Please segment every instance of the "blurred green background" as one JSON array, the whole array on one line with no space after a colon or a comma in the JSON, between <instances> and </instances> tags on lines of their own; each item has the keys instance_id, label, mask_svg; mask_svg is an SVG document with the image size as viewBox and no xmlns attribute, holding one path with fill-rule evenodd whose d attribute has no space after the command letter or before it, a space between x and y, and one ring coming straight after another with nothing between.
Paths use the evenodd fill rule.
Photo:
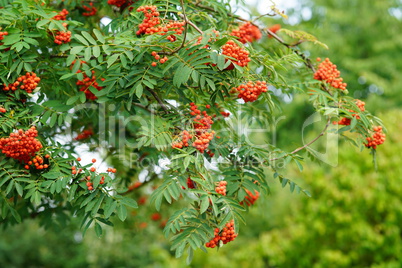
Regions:
<instances>
[{"instance_id":1,"label":"blurred green background","mask_svg":"<svg viewBox=\"0 0 402 268\"><path fill-rule=\"evenodd\" d=\"M272 195L258 200L247 215L248 225L240 227L240 234L238 238L218 251L209 249L208 255L200 250L196 252L190 267L379 267L395 268L402 267L402 145L399 141L402 137L402 60L402 21L402 1L332 0L297 1L296 8L285 10L290 17L288 21L271 18L266 20L267 25L279 23L285 28L302 30L311 33L329 46L330 50L304 45L300 46L312 57L328 57L337 64L352 96L366 101L366 109L383 119L388 131L386 144L380 146L377 153L378 171L374 166L369 150L360 151L346 142L339 142L338 166L334 167L325 164L307 162L301 174L296 167L289 167L285 174L312 193L311 198L282 189L280 183L268 176L272 189ZM107 229L103 238L98 239L90 229L83 239L78 223L73 221L69 226L50 226L48 230L40 228L37 220L31 219L19 225L0 230L0 267L185 267L185 259L176 259L169 250L169 243L162 235L163 223L173 210L165 205L160 213L161 219L156 219L154 207L147 200L150 190L145 188L133 194L143 205L131 214L126 222L117 224L114 229ZM300 139L298 131L310 108L305 101L305 96L296 97L289 105L285 119L281 124L279 132L282 137L278 142Z\"/></svg>"}]
</instances>

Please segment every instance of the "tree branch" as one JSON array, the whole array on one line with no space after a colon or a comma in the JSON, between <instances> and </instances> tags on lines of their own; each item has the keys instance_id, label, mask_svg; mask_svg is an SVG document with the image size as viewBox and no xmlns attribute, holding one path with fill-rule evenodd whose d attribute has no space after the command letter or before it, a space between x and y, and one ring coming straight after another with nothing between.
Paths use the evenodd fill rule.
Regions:
<instances>
[{"instance_id":1,"label":"tree branch","mask_svg":"<svg viewBox=\"0 0 402 268\"><path fill-rule=\"evenodd\" d=\"M179 16L183 18L186 22L186 24L189 24L191 26L201 34L203 34L203 31L200 29L192 22L183 14L179 14Z\"/></svg>"},{"instance_id":2,"label":"tree branch","mask_svg":"<svg viewBox=\"0 0 402 268\"><path fill-rule=\"evenodd\" d=\"M166 113L169 113L169 110L163 102L159 97L156 92L151 89L148 87L145 88L152 94L155 99Z\"/></svg>"},{"instance_id":3,"label":"tree branch","mask_svg":"<svg viewBox=\"0 0 402 268\"><path fill-rule=\"evenodd\" d=\"M294 150L288 154L285 155L280 157L269 159L269 161L273 161L278 160L285 157L296 153L304 149L312 144L316 141L322 136L324 135L326 131L330 124L330 118L328 118L328 120L324 128L317 137L316 137L312 140L306 144Z\"/></svg>"}]
</instances>

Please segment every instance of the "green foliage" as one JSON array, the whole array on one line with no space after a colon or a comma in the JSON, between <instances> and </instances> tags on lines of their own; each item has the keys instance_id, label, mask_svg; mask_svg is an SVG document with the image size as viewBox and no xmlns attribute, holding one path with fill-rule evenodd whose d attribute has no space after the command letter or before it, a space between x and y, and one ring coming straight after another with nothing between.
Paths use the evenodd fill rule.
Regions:
<instances>
[{"instance_id":1,"label":"green foliage","mask_svg":"<svg viewBox=\"0 0 402 268\"><path fill-rule=\"evenodd\" d=\"M325 134L331 121L346 118L351 120L351 124L337 131L360 147L372 134L373 128L382 122L367 111L360 113L354 99L326 82L313 80L314 66L297 45L307 41L323 46L314 36L303 31L281 30L296 41L295 45L278 38L272 41L264 31L262 41L242 44L231 33L242 19L233 14L228 1L209 1L205 4L198 1L141 1L133 3L133 11L124 6L114 9L104 1L98 4L99 12L90 19L80 13L80 4L75 1L55 1L48 3L30 0L5 2L0 11L0 29L7 32L0 45L0 107L6 110L0 113L1 137L4 141L17 130L23 131L33 126L39 131L38 141L44 146L31 157L45 158L45 165L11 159L2 152L0 156L1 221L5 226L37 216L43 226L66 226L71 218L78 221L83 234L92 227L98 237L105 236L105 229L114 226L117 220L130 222L130 215L140 208L134 198L139 187L150 192L150 200L158 211L163 207L172 207L164 232L171 240L175 256L180 257L187 249L189 262L197 248L205 249L204 244L212 239L214 228L222 229L229 221L234 220L236 234L240 229L240 222L246 223L245 215L249 210L245 201L250 193L271 194L267 173L272 172L282 186L289 185L290 192L310 194L299 185L279 173L276 164L281 159L286 164L293 163L302 171L303 156L296 154L306 148L313 155L308 146ZM328 123L311 142L290 150L278 147L275 140L258 144L253 141L253 130L276 130L275 116L281 115L283 103L275 92L301 95ZM183 29L164 29L152 34L137 32L144 19L144 13L135 9L146 4L156 5L162 25L185 20ZM235 88L250 81L265 81L271 89L252 103L241 102ZM119 169L101 167L98 171L92 163L82 164L78 159L83 143L92 152L100 152L106 163ZM33 92L27 92L26 85L31 72L41 78ZM69 9L68 20L59 21L54 16L63 8ZM221 180L229 183L223 195L216 188ZM104 15L113 18L107 27L98 22ZM223 54L229 41L238 52ZM243 68L237 59L240 54L246 57ZM59 39L70 34L71 40ZM16 145L6 143L7 149ZM281 46L272 48L275 41ZM200 143L209 149L201 149Z\"/></svg>"}]
</instances>

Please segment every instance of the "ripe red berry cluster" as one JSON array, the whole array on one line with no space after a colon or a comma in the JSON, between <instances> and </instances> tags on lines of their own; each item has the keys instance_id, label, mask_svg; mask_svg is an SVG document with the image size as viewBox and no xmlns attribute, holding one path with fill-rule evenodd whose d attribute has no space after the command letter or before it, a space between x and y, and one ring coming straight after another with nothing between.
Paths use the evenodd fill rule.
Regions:
<instances>
[{"instance_id":1,"label":"ripe red berry cluster","mask_svg":"<svg viewBox=\"0 0 402 268\"><path fill-rule=\"evenodd\" d=\"M201 112L198 108L198 106L193 103L190 103L190 111L191 109L190 115L195 116L193 120L193 128L196 135L192 135L187 131L185 130L181 132L181 140L176 142L172 142L172 148L181 148L189 146L189 142L192 138L196 138L192 144L193 148L194 147L202 153L208 148L210 142L213 138L215 133L214 131L210 131L213 123L212 117L208 115L206 111ZM208 154L212 157L213 153L208 150ZM206 105L206 108L209 109L211 105Z\"/></svg>"},{"instance_id":2,"label":"ripe red berry cluster","mask_svg":"<svg viewBox=\"0 0 402 268\"><path fill-rule=\"evenodd\" d=\"M32 93L33 91L37 86L40 81L40 78L33 72L31 73L27 72L26 74L18 78L17 77L17 81L7 86L4 84L3 90L7 91L11 90L14 91L18 89L18 87L23 90L24 90L28 93Z\"/></svg>"},{"instance_id":3,"label":"ripe red berry cluster","mask_svg":"<svg viewBox=\"0 0 402 268\"><path fill-rule=\"evenodd\" d=\"M157 33L161 35L165 35L168 31L175 31L175 33L179 35L183 33L184 29L185 21L171 21L164 25L156 26L162 22L159 17L160 13L157 10L157 6L142 6L137 9L137 12L142 12L146 16L140 25L139 23L139 29L136 33L137 35L146 34L153 34ZM170 35L166 38L172 42L176 40L176 38L174 35Z\"/></svg>"},{"instance_id":4,"label":"ripe red berry cluster","mask_svg":"<svg viewBox=\"0 0 402 268\"><path fill-rule=\"evenodd\" d=\"M151 217L150 217L152 221L157 221L161 220L162 217L161 214L156 212L156 213L151 214Z\"/></svg>"},{"instance_id":5,"label":"ripe red berry cluster","mask_svg":"<svg viewBox=\"0 0 402 268\"><path fill-rule=\"evenodd\" d=\"M214 237L210 241L205 244L205 246L210 248L214 248L219 245L219 241L222 241L224 245L225 244L234 240L237 236L237 234L235 234L234 227L234 222L233 220L226 224L226 226L221 230L218 229L220 228L215 228L214 233Z\"/></svg>"},{"instance_id":6,"label":"ripe red berry cluster","mask_svg":"<svg viewBox=\"0 0 402 268\"><path fill-rule=\"evenodd\" d=\"M116 173L117 169L116 171L116 168L109 168L108 167L107 172Z\"/></svg>"},{"instance_id":7,"label":"ripe red berry cluster","mask_svg":"<svg viewBox=\"0 0 402 268\"><path fill-rule=\"evenodd\" d=\"M230 115L230 113L228 112L222 111L220 112L223 117L229 117Z\"/></svg>"},{"instance_id":8,"label":"ripe red berry cluster","mask_svg":"<svg viewBox=\"0 0 402 268\"><path fill-rule=\"evenodd\" d=\"M142 6L137 9L137 12L142 12L146 16L145 17L140 25L139 23L139 29L136 33L137 35L146 34L151 34L156 33L155 28L156 25L160 24L160 20L159 16L160 14L157 10L157 6Z\"/></svg>"},{"instance_id":9,"label":"ripe red berry cluster","mask_svg":"<svg viewBox=\"0 0 402 268\"><path fill-rule=\"evenodd\" d=\"M57 31L55 36L54 43L60 45L64 43L69 43L71 40L71 31L61 31ZM66 29L67 30L67 23L63 23L63 25Z\"/></svg>"},{"instance_id":10,"label":"ripe red berry cluster","mask_svg":"<svg viewBox=\"0 0 402 268\"><path fill-rule=\"evenodd\" d=\"M382 127L380 126L375 126L377 127L373 127L373 129L374 133L373 133L372 137L368 137L366 138L367 142L365 145L367 148L371 148L376 149L377 145L380 145L384 143L386 139L386 137L385 133L382 132Z\"/></svg>"},{"instance_id":11,"label":"ripe red berry cluster","mask_svg":"<svg viewBox=\"0 0 402 268\"><path fill-rule=\"evenodd\" d=\"M258 27L257 27L249 22L247 22L243 24L238 28L233 30L230 35L238 37L240 42L244 44L248 42L252 42L256 40L259 40L262 36L262 34Z\"/></svg>"},{"instance_id":12,"label":"ripe red berry cluster","mask_svg":"<svg viewBox=\"0 0 402 268\"><path fill-rule=\"evenodd\" d=\"M95 88L99 91L103 89L103 87L99 86L98 82L96 82L96 80L95 71L92 71L92 76L90 79L84 72L83 74L84 78L82 80L78 80L76 83L77 86L81 86L79 89L79 91L83 91L85 93L87 100L96 100L97 98L89 89L91 86ZM101 78L102 81L104 81L104 78ZM80 70L77 72L81 72Z\"/></svg>"},{"instance_id":13,"label":"ripe red berry cluster","mask_svg":"<svg viewBox=\"0 0 402 268\"><path fill-rule=\"evenodd\" d=\"M202 153L208 148L210 141L213 139L215 132L213 131L209 132L204 132L199 135L195 136L198 138L193 142L192 146Z\"/></svg>"},{"instance_id":14,"label":"ripe red berry cluster","mask_svg":"<svg viewBox=\"0 0 402 268\"><path fill-rule=\"evenodd\" d=\"M131 5L139 0L133 0L135 1L131 0L108 0L107 4L108 3L110 5L115 5L117 7L127 6Z\"/></svg>"},{"instance_id":15,"label":"ripe red berry cluster","mask_svg":"<svg viewBox=\"0 0 402 268\"><path fill-rule=\"evenodd\" d=\"M87 17L96 15L97 11L97 8L93 6L93 3L91 2L90 1L89 6L84 5L81 7L87 11L85 12L83 12L82 15Z\"/></svg>"},{"instance_id":16,"label":"ripe red berry cluster","mask_svg":"<svg viewBox=\"0 0 402 268\"><path fill-rule=\"evenodd\" d=\"M190 189L195 189L196 187L195 188L195 183L189 176L187 179L187 187Z\"/></svg>"},{"instance_id":17,"label":"ripe red berry cluster","mask_svg":"<svg viewBox=\"0 0 402 268\"><path fill-rule=\"evenodd\" d=\"M40 141L36 139L38 132L34 126L24 132L24 130L20 129L15 133L11 133L8 138L0 138L0 148L1 152L7 156L18 160L23 163L28 163L35 154L37 152L43 147Z\"/></svg>"},{"instance_id":18,"label":"ripe red berry cluster","mask_svg":"<svg viewBox=\"0 0 402 268\"><path fill-rule=\"evenodd\" d=\"M88 138L94 134L92 129L86 129L88 130L84 130L73 139L75 140L83 140Z\"/></svg>"},{"instance_id":19,"label":"ripe red berry cluster","mask_svg":"<svg viewBox=\"0 0 402 268\"><path fill-rule=\"evenodd\" d=\"M192 115L196 117L193 120L193 127L195 131L196 135L196 139L192 145L194 147L202 153L207 149L211 140L213 139L215 132L210 130L213 123L212 117L208 115L206 111L201 112L198 108L198 106L193 103L190 103L191 116ZM206 108L209 109L211 105L207 105Z\"/></svg>"},{"instance_id":20,"label":"ripe red berry cluster","mask_svg":"<svg viewBox=\"0 0 402 268\"><path fill-rule=\"evenodd\" d=\"M66 20L66 16L70 13L65 9L63 9L63 10L58 13L58 14L53 17L54 20Z\"/></svg>"},{"instance_id":21,"label":"ripe red berry cluster","mask_svg":"<svg viewBox=\"0 0 402 268\"><path fill-rule=\"evenodd\" d=\"M3 40L4 38L4 36L8 35L8 32L6 31L2 32L0 32L0 41ZM4 43L0 42L0 45L4 45L2 44ZM8 50L11 48L7 48L4 50Z\"/></svg>"},{"instance_id":22,"label":"ripe red berry cluster","mask_svg":"<svg viewBox=\"0 0 402 268\"><path fill-rule=\"evenodd\" d=\"M361 101L362 100L357 99L355 102L358 107L362 113L363 112L365 111L365 102Z\"/></svg>"},{"instance_id":23,"label":"ripe red berry cluster","mask_svg":"<svg viewBox=\"0 0 402 268\"><path fill-rule=\"evenodd\" d=\"M215 190L218 194L225 195L226 195L226 189L227 181L220 181L216 187L215 186Z\"/></svg>"},{"instance_id":24,"label":"ripe red berry cluster","mask_svg":"<svg viewBox=\"0 0 402 268\"><path fill-rule=\"evenodd\" d=\"M0 32L0 41L4 39L4 36L8 35L8 32L6 31L2 32Z\"/></svg>"},{"instance_id":25,"label":"ripe red berry cluster","mask_svg":"<svg viewBox=\"0 0 402 268\"><path fill-rule=\"evenodd\" d=\"M249 206L253 205L258 199L260 195L260 193L256 190L254 190L254 194L255 192L254 196L250 191L246 189L247 196L245 197L244 201L240 202L240 203L242 206L244 202Z\"/></svg>"},{"instance_id":26,"label":"ripe red berry cluster","mask_svg":"<svg viewBox=\"0 0 402 268\"><path fill-rule=\"evenodd\" d=\"M351 119L349 118L344 118L346 117L342 118L338 121L334 121L333 124L336 125L336 124L340 125L344 125L346 126L351 124ZM355 103L362 112L365 111L365 102L362 101L357 99ZM356 119L360 119L360 116L357 114L352 114L353 117L356 117ZM349 110L349 112L356 112L353 110Z\"/></svg>"},{"instance_id":27,"label":"ripe red berry cluster","mask_svg":"<svg viewBox=\"0 0 402 268\"><path fill-rule=\"evenodd\" d=\"M94 189L93 187L93 183L91 181L91 176L87 176L86 178L87 182L86 184L88 191L92 191ZM102 176L100 180L99 184L102 185L105 183L105 178Z\"/></svg>"},{"instance_id":28,"label":"ripe red berry cluster","mask_svg":"<svg viewBox=\"0 0 402 268\"><path fill-rule=\"evenodd\" d=\"M118 7L120 7L125 4L126 4L127 0L109 0L106 2L110 5L114 5Z\"/></svg>"},{"instance_id":29,"label":"ripe red berry cluster","mask_svg":"<svg viewBox=\"0 0 402 268\"><path fill-rule=\"evenodd\" d=\"M49 159L51 155L47 154L43 157L45 158L41 157L43 156L37 155L31 160L26 163L25 168L26 169L30 169L30 165L31 167L33 165L37 170L46 169L50 166L49 165L44 163L44 158Z\"/></svg>"},{"instance_id":30,"label":"ripe red berry cluster","mask_svg":"<svg viewBox=\"0 0 402 268\"><path fill-rule=\"evenodd\" d=\"M336 88L343 90L346 90L347 83L343 83L343 79L340 76L340 72L341 71L337 70L337 66L332 63L329 59L330 58L326 58L323 62L320 63L317 70L314 75L314 79L327 82L328 83L333 87ZM321 61L321 59L317 57L317 61Z\"/></svg>"},{"instance_id":31,"label":"ripe red berry cluster","mask_svg":"<svg viewBox=\"0 0 402 268\"><path fill-rule=\"evenodd\" d=\"M165 63L168 59L167 55L166 57L165 55L162 59L158 53L156 51L152 51L151 54L157 62L152 62L151 65L152 66L154 67L157 66L158 61L161 64Z\"/></svg>"},{"instance_id":32,"label":"ripe red berry cluster","mask_svg":"<svg viewBox=\"0 0 402 268\"><path fill-rule=\"evenodd\" d=\"M248 58L249 52L242 48L233 41L229 40L226 44L222 46L222 54L231 57L235 59L230 59L233 63L238 65L242 67L247 66L250 61L251 61L249 57Z\"/></svg>"},{"instance_id":33,"label":"ripe red berry cluster","mask_svg":"<svg viewBox=\"0 0 402 268\"><path fill-rule=\"evenodd\" d=\"M242 98L245 102L252 102L256 101L261 93L267 92L267 85L265 81L258 81L254 82L250 81L246 84L243 84L233 89L235 89L239 92L238 97L238 98Z\"/></svg>"},{"instance_id":34,"label":"ripe red berry cluster","mask_svg":"<svg viewBox=\"0 0 402 268\"><path fill-rule=\"evenodd\" d=\"M279 30L281 29L281 25L279 24L276 24L272 25L272 26L268 28L271 32L275 33ZM271 34L270 36L269 34L269 38L272 38Z\"/></svg>"},{"instance_id":35,"label":"ripe red berry cluster","mask_svg":"<svg viewBox=\"0 0 402 268\"><path fill-rule=\"evenodd\" d=\"M176 142L172 143L172 148L180 148L180 149L184 147L188 147L189 145L189 140L192 139L192 136L188 131L184 130L181 133L181 140L180 140Z\"/></svg>"}]
</instances>

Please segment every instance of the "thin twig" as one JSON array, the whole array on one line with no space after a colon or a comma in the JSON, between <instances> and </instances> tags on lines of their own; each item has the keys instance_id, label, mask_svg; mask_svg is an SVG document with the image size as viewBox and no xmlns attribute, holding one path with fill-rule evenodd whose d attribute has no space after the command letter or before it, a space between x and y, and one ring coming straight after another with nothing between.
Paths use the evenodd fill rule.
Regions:
<instances>
[{"instance_id":1,"label":"thin twig","mask_svg":"<svg viewBox=\"0 0 402 268\"><path fill-rule=\"evenodd\" d=\"M187 18L187 16L182 15L184 14L179 14L179 16L183 18L186 22L186 24L189 24L191 26L201 34L203 34L203 31L200 29L192 22Z\"/></svg>"},{"instance_id":2,"label":"thin twig","mask_svg":"<svg viewBox=\"0 0 402 268\"><path fill-rule=\"evenodd\" d=\"M157 113L153 110L152 110L145 106L139 103L132 102L134 103L131 103L135 106L136 106L145 110L152 114L156 114Z\"/></svg>"},{"instance_id":3,"label":"thin twig","mask_svg":"<svg viewBox=\"0 0 402 268\"><path fill-rule=\"evenodd\" d=\"M283 156L271 159L269 159L269 161L273 161L286 157L286 156L294 154L304 149L312 144L316 141L322 136L324 135L326 131L330 124L330 118L328 118L328 120L324 128L317 137L316 137L308 143L294 150L290 153Z\"/></svg>"},{"instance_id":4,"label":"thin twig","mask_svg":"<svg viewBox=\"0 0 402 268\"><path fill-rule=\"evenodd\" d=\"M166 113L169 113L169 110L163 102L159 97L156 92L151 89L148 87L145 88L152 94L155 99Z\"/></svg>"}]
</instances>

